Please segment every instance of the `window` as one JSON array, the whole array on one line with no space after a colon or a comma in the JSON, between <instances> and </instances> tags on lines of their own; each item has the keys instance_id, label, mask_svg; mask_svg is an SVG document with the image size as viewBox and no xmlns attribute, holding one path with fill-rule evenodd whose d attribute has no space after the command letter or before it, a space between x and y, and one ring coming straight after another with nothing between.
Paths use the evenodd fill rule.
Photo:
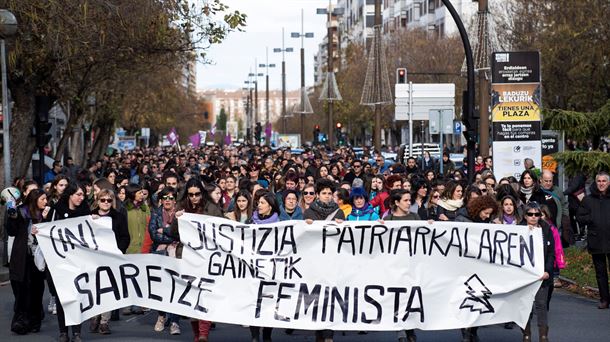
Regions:
<instances>
[{"instance_id":1,"label":"window","mask_svg":"<svg viewBox=\"0 0 610 342\"><path fill-rule=\"evenodd\" d=\"M428 13L430 14L434 14L435 6L435 0L428 0Z\"/></svg>"},{"instance_id":2,"label":"window","mask_svg":"<svg viewBox=\"0 0 610 342\"><path fill-rule=\"evenodd\" d=\"M369 5L375 5L375 0L366 0L366 4Z\"/></svg>"},{"instance_id":3,"label":"window","mask_svg":"<svg viewBox=\"0 0 610 342\"><path fill-rule=\"evenodd\" d=\"M374 17L374 15L367 15L366 18L366 27L373 27L375 22Z\"/></svg>"}]
</instances>

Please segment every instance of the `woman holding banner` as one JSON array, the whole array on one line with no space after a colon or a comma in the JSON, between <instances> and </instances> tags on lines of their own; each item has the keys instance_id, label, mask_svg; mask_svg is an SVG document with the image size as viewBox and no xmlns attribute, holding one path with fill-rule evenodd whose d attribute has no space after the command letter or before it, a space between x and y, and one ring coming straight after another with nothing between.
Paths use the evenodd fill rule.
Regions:
<instances>
[{"instance_id":1,"label":"woman holding banner","mask_svg":"<svg viewBox=\"0 0 610 342\"><path fill-rule=\"evenodd\" d=\"M234 195L233 203L235 203L233 211L226 213L225 217L230 220L239 222L244 223L251 218L252 214L252 198L250 194L247 190L241 190Z\"/></svg>"},{"instance_id":2,"label":"woman holding banner","mask_svg":"<svg viewBox=\"0 0 610 342\"><path fill-rule=\"evenodd\" d=\"M467 215L460 215L454 220L457 222L490 223L495 218L498 210L498 205L496 201L492 196L484 195L470 200L466 207L467 211ZM472 327L470 328L462 329L462 342L472 342L479 341L478 332L478 327Z\"/></svg>"},{"instance_id":3,"label":"woman holding banner","mask_svg":"<svg viewBox=\"0 0 610 342\"><path fill-rule=\"evenodd\" d=\"M108 189L102 189L97 192L95 201L93 204L92 214L100 217L110 217L112 220L112 229L115 235L117 246L124 255L130 242L130 238L128 229L126 216L116 209L116 198L114 192ZM111 312L109 311L92 318L89 331L102 334L110 334L109 321L111 317Z\"/></svg>"},{"instance_id":4,"label":"woman holding banner","mask_svg":"<svg viewBox=\"0 0 610 342\"><path fill-rule=\"evenodd\" d=\"M334 220L338 223L342 223L345 218L344 212L339 207L333 200L333 194L335 190L335 183L327 179L317 179L315 186L316 198L305 211L303 217L307 224L311 224L315 220ZM334 332L331 330L319 330L315 332L316 338L316 342L333 342Z\"/></svg>"},{"instance_id":5,"label":"woman holding banner","mask_svg":"<svg viewBox=\"0 0 610 342\"><path fill-rule=\"evenodd\" d=\"M438 216L440 221L455 221L456 217L458 216L457 212L464 205L463 198L463 187L457 181L451 181L447 183L444 191L441 196L441 199L438 204L439 206Z\"/></svg>"},{"instance_id":6,"label":"woman holding banner","mask_svg":"<svg viewBox=\"0 0 610 342\"><path fill-rule=\"evenodd\" d=\"M13 245L9 267L9 274L11 285L15 298L15 302L13 307L14 313L11 324L11 331L21 335L30 332L40 332L43 308L42 304L44 289L44 271L40 271L35 265L33 253L37 241L31 233L32 224L42 222L44 210L48 211L46 193L42 190L35 189L30 191L23 204L18 207L15 216L8 216L7 227L8 235L15 237Z\"/></svg>"},{"instance_id":7,"label":"woman holding banner","mask_svg":"<svg viewBox=\"0 0 610 342\"><path fill-rule=\"evenodd\" d=\"M538 323L539 337L539 342L548 342L548 324L547 311L548 307L547 304L549 289L553 284L551 274L552 274L555 260L555 244L552 231L548 223L541 219L542 213L540 206L537 202L532 201L527 203L524 210L525 214L525 218L520 224L528 226L530 230L541 229L543 238L544 272L540 280L544 281L535 296L532 312L526 326L523 330L523 341L531 341L531 321L535 311Z\"/></svg>"},{"instance_id":8,"label":"woman holding banner","mask_svg":"<svg viewBox=\"0 0 610 342\"><path fill-rule=\"evenodd\" d=\"M171 187L166 187L161 190L158 197L161 202L160 206L152 212L148 228L148 231L152 241L151 253L174 257L176 256L176 247L179 242L171 234L171 224L175 218L177 193L175 189ZM154 331L159 332L165 330L166 325L169 325L171 335L177 335L181 333L179 325L179 315L159 311L156 323L154 326Z\"/></svg>"},{"instance_id":9,"label":"woman holding banner","mask_svg":"<svg viewBox=\"0 0 610 342\"><path fill-rule=\"evenodd\" d=\"M205 208L207 207L203 195L206 191L202 183L196 176L187 180L185 187L186 191L181 202L177 208L175 215L176 218L180 217L184 213L204 214L205 215L218 216L213 213L207 212ZM212 321L191 319L191 326L194 336L194 340L200 342L207 342L212 324ZM180 241L178 226L178 220L176 219L171 224L171 236L173 236L176 241ZM181 259L181 249L179 245L176 252L176 257Z\"/></svg>"},{"instance_id":10,"label":"woman holding banner","mask_svg":"<svg viewBox=\"0 0 610 342\"><path fill-rule=\"evenodd\" d=\"M413 220L420 220L420 218L417 214L410 211L411 203L411 195L409 191L402 189L392 190L389 197L390 213L386 216L384 220L392 221ZM398 342L415 342L417 339L414 329L404 330L398 331Z\"/></svg>"},{"instance_id":11,"label":"woman holding banner","mask_svg":"<svg viewBox=\"0 0 610 342\"><path fill-rule=\"evenodd\" d=\"M148 235L147 227L150 216L150 210L145 201L145 191L142 186L135 184L129 184L126 189L126 195L127 197L125 206L127 210L127 214L128 228L130 236L130 243L126 252L128 254L135 254L142 253L142 249L147 233ZM123 309L122 314L126 315L137 314L135 315L143 314L142 308L134 305Z\"/></svg>"},{"instance_id":12,"label":"woman holding banner","mask_svg":"<svg viewBox=\"0 0 610 342\"><path fill-rule=\"evenodd\" d=\"M259 190L257 195L258 199L258 203L256 205L257 210L252 214L252 218L245 223L250 224L269 224L279 222L280 210L275 195L271 192L264 190ZM254 326L250 326L252 342L260 342L260 327ZM264 327L262 337L264 342L271 342L272 327Z\"/></svg>"},{"instance_id":13,"label":"woman holding banner","mask_svg":"<svg viewBox=\"0 0 610 342\"><path fill-rule=\"evenodd\" d=\"M77 185L73 183L69 183L60 199L55 206L51 208L46 216L43 220L45 222L60 220L76 217L90 215L90 209L85 200L86 188L82 185ZM59 342L66 342L70 341L77 342L81 342L81 324L72 326L72 340L68 335L68 328L65 324L65 317L62 305L58 297L54 283L50 273L47 268L46 276L50 292L56 298L57 316L60 334L59 338ZM33 228L32 233L34 234L38 232Z\"/></svg>"}]
</instances>

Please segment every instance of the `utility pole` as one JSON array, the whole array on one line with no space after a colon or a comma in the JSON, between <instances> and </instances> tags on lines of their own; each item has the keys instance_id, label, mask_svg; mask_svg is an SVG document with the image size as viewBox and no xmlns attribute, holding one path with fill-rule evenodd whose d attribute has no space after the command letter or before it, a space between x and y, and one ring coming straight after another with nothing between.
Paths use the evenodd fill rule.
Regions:
<instances>
[{"instance_id":1,"label":"utility pole","mask_svg":"<svg viewBox=\"0 0 610 342\"><path fill-rule=\"evenodd\" d=\"M328 58L327 62L328 74L329 75L334 72L333 59L333 31L331 23L332 17L331 2L329 1L328 19L327 30L327 38L328 42L327 47ZM327 101L328 109L328 142L331 149L334 147L334 137L333 132L334 126L333 109L333 101ZM329 81L328 92L328 97L331 98L332 96L332 89Z\"/></svg>"},{"instance_id":2,"label":"utility pole","mask_svg":"<svg viewBox=\"0 0 610 342\"><path fill-rule=\"evenodd\" d=\"M300 70L301 74L301 87L300 92L301 98L301 102L299 110L300 116L301 140L304 141L305 134L304 115L314 112L309 108L310 106L305 87L305 61L304 42L304 38L313 38L315 33L304 33L304 11L305 10L301 9L301 32L292 32L291 35L292 38L301 38L300 61L301 66Z\"/></svg>"},{"instance_id":3,"label":"utility pole","mask_svg":"<svg viewBox=\"0 0 610 342\"><path fill-rule=\"evenodd\" d=\"M490 85L486 69L478 69L479 87L479 109L480 117L479 132L480 138L479 147L480 155L485 156L489 156L489 132L490 128L489 113L488 111L490 103ZM479 16L481 19L481 15L488 12L488 0L479 0L478 4ZM479 44L479 49L483 46L486 38L485 36L487 32L481 31L478 38Z\"/></svg>"},{"instance_id":4,"label":"utility pole","mask_svg":"<svg viewBox=\"0 0 610 342\"><path fill-rule=\"evenodd\" d=\"M377 102L374 106L375 123L374 128L374 146L377 151L381 152L381 104ZM375 0L375 9L374 24L378 30L381 30L381 0ZM381 84L382 77L381 72L374 76L378 78L377 84ZM377 46L371 46L370 49L378 49L382 46L378 42ZM378 58L375 62L381 64L380 54L377 54ZM382 88L378 86L378 95L381 99L381 92ZM378 66L377 70L380 71L382 67Z\"/></svg>"},{"instance_id":5,"label":"utility pole","mask_svg":"<svg viewBox=\"0 0 610 342\"><path fill-rule=\"evenodd\" d=\"M285 48L284 43L284 28L282 28L282 48L273 48L274 53L282 52L282 133L286 133L287 130L286 125L286 82L285 61L285 52L293 52L293 48L289 47L290 48Z\"/></svg>"},{"instance_id":6,"label":"utility pole","mask_svg":"<svg viewBox=\"0 0 610 342\"><path fill-rule=\"evenodd\" d=\"M258 66L262 68L266 68L266 76L265 74L266 82L266 98L265 102L266 112L265 133L267 128L270 124L269 98L269 68L274 68L276 64L269 64L268 57L268 46L266 49L266 64L259 64ZM271 142L270 140L271 136L266 136L266 143L269 147Z\"/></svg>"}]
</instances>

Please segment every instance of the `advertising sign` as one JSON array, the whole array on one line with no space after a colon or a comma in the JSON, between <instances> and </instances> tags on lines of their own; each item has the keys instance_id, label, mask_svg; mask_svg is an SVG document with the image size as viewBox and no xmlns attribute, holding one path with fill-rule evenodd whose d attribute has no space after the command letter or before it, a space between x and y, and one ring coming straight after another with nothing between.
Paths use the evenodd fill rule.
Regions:
<instances>
[{"instance_id":1,"label":"advertising sign","mask_svg":"<svg viewBox=\"0 0 610 342\"><path fill-rule=\"evenodd\" d=\"M526 157L534 160L535 167L540 167L542 163L541 106L540 57L538 52L503 52L492 54L492 85L491 96L493 141L492 146L494 158L494 174L498 177L515 176L518 180L524 169L523 162Z\"/></svg>"}]
</instances>

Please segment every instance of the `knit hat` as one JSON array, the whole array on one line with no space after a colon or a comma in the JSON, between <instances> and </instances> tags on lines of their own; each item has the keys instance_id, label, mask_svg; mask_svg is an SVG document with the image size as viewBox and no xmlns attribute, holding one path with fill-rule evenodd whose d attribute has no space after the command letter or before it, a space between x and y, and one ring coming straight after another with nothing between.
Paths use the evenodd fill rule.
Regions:
<instances>
[{"instance_id":1,"label":"knit hat","mask_svg":"<svg viewBox=\"0 0 610 342\"><path fill-rule=\"evenodd\" d=\"M366 200L364 201L368 201L368 197L364 188L360 187L356 187L352 189L350 195L350 201L354 202L353 201L354 199L358 197L362 197Z\"/></svg>"}]
</instances>

